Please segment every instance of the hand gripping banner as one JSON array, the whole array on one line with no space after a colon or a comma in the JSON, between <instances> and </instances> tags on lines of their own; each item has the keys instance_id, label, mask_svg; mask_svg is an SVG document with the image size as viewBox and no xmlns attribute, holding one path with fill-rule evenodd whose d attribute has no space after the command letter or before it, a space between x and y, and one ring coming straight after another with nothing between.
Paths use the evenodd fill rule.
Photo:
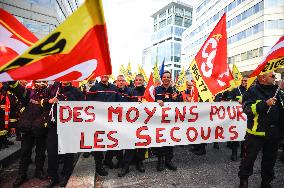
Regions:
<instances>
[{"instance_id":1,"label":"hand gripping banner","mask_svg":"<svg viewBox=\"0 0 284 188\"><path fill-rule=\"evenodd\" d=\"M106 74L111 74L111 66L107 34L106 25L103 13L103 9L101 0L86 0L78 9L50 34L43 39L37 42L22 55L5 64L1 65L0 70L0 81L19 80L56 80L60 81L67 80L82 80Z\"/></svg>"},{"instance_id":2,"label":"hand gripping banner","mask_svg":"<svg viewBox=\"0 0 284 188\"><path fill-rule=\"evenodd\" d=\"M69 153L99 151L156 147L194 144L215 142L238 141L243 140L246 130L246 115L242 112L242 108L240 104L236 102L212 103L167 103L162 107L155 102L137 103L133 102L125 103L111 102L113 103L103 102L79 101L59 101L57 111L57 127L59 154Z\"/></svg>"},{"instance_id":3,"label":"hand gripping banner","mask_svg":"<svg viewBox=\"0 0 284 188\"><path fill-rule=\"evenodd\" d=\"M224 14L221 19L217 24L195 57L193 61L190 66L190 70L196 83L200 96L203 101L211 101L216 94L230 86L230 81L233 80L229 67L227 63L227 43L226 20L226 14Z\"/></svg>"}]
</instances>

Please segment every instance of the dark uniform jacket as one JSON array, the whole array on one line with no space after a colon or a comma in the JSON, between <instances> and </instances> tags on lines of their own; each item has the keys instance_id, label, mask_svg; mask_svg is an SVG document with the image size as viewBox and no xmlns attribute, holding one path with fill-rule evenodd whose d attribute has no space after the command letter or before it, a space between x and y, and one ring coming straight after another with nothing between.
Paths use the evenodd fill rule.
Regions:
<instances>
[{"instance_id":1,"label":"dark uniform jacket","mask_svg":"<svg viewBox=\"0 0 284 188\"><path fill-rule=\"evenodd\" d=\"M125 89L119 88L117 88L119 96L119 102L131 102L131 100L130 89L127 87L123 88Z\"/></svg>"},{"instance_id":2,"label":"dark uniform jacket","mask_svg":"<svg viewBox=\"0 0 284 188\"><path fill-rule=\"evenodd\" d=\"M60 101L84 101L84 96L82 92L77 88L72 86L62 86L60 83L56 82L47 89L47 95L48 97L44 99L43 104L43 106L47 109L48 115L47 113L48 121L47 119L48 124L54 124L56 121L57 117L57 104L53 105L53 115L55 122L50 122L52 117L51 115L49 115L52 104L51 105L48 101L56 96L57 91L58 92L57 99Z\"/></svg>"},{"instance_id":3,"label":"dark uniform jacket","mask_svg":"<svg viewBox=\"0 0 284 188\"><path fill-rule=\"evenodd\" d=\"M278 86L274 85L263 85L257 82L255 86L251 87L243 96L243 110L247 115L247 133L253 135L257 136L270 138L274 138L278 139L280 135L280 130L283 130L283 118L284 114L283 112L283 108L280 101L280 96L278 92L277 99L277 104L272 106L269 113L267 113L269 107L266 103L267 99L274 97Z\"/></svg>"},{"instance_id":4,"label":"dark uniform jacket","mask_svg":"<svg viewBox=\"0 0 284 188\"><path fill-rule=\"evenodd\" d=\"M99 82L90 88L90 90L87 95L87 101L95 101L112 102L118 102L120 99L117 88L112 84L108 83L108 85L102 84L104 83Z\"/></svg>"},{"instance_id":5,"label":"dark uniform jacket","mask_svg":"<svg viewBox=\"0 0 284 188\"><path fill-rule=\"evenodd\" d=\"M156 87L154 91L155 95L155 101L160 100L162 100L164 102L180 102L181 100L180 101L180 97L179 95L175 101L172 97L172 96L174 92L177 92L175 88L171 87L171 86L167 89L162 85L157 87Z\"/></svg>"},{"instance_id":6,"label":"dark uniform jacket","mask_svg":"<svg viewBox=\"0 0 284 188\"><path fill-rule=\"evenodd\" d=\"M235 88L230 92L229 97L229 99L233 101L239 101L241 99L242 101L242 97L246 91L246 88L242 86L237 87L239 88Z\"/></svg>"},{"instance_id":7,"label":"dark uniform jacket","mask_svg":"<svg viewBox=\"0 0 284 188\"><path fill-rule=\"evenodd\" d=\"M144 93L146 89L144 86L138 86L140 87L135 87L130 89L131 98L132 100L130 101L135 102L141 102L144 95Z\"/></svg>"}]
</instances>

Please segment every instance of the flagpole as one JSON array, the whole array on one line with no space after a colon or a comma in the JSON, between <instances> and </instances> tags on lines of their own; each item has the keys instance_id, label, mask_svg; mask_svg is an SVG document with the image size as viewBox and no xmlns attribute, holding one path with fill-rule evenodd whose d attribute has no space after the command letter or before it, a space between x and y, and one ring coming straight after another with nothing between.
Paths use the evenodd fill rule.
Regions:
<instances>
[{"instance_id":1,"label":"flagpole","mask_svg":"<svg viewBox=\"0 0 284 188\"><path fill-rule=\"evenodd\" d=\"M53 103L50 110L49 115L50 116L52 116L51 119L52 122L55 122L54 114L53 109L55 103ZM57 97L59 92L60 87L58 87L55 97Z\"/></svg>"},{"instance_id":2,"label":"flagpole","mask_svg":"<svg viewBox=\"0 0 284 188\"><path fill-rule=\"evenodd\" d=\"M280 86L278 86L278 87L273 98L276 98L277 95L280 90ZM267 112L267 114L270 112L271 106L270 106Z\"/></svg>"}]
</instances>

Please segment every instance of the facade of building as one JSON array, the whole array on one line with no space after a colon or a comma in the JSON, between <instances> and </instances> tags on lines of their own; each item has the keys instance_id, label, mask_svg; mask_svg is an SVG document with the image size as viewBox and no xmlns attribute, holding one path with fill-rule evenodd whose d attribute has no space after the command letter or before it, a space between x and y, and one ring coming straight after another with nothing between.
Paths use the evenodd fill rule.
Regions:
<instances>
[{"instance_id":1,"label":"facade of building","mask_svg":"<svg viewBox=\"0 0 284 188\"><path fill-rule=\"evenodd\" d=\"M174 79L178 75L181 70L180 60L181 54L181 46L182 34L187 28L191 26L192 22L192 15L193 7L187 4L177 1L170 3L162 8L151 16L153 19L154 32L153 32L151 40L152 45L151 48L151 67L154 67L155 62L158 60L158 64L160 67L165 58L165 70L168 70L172 72L172 76Z\"/></svg>"},{"instance_id":2,"label":"facade of building","mask_svg":"<svg viewBox=\"0 0 284 188\"><path fill-rule=\"evenodd\" d=\"M191 27L186 30L183 34L182 39L182 64L188 67L212 30L225 12L227 13L227 26L228 48L228 63L231 64L235 63L241 72L246 74L255 69L269 50L284 33L284 0L202 0L197 6L195 10L196 19L193 23Z\"/></svg>"},{"instance_id":3,"label":"facade of building","mask_svg":"<svg viewBox=\"0 0 284 188\"><path fill-rule=\"evenodd\" d=\"M149 48L145 48L142 53L142 67L145 69L147 65L147 64L151 63L151 47L147 47Z\"/></svg>"},{"instance_id":4,"label":"facade of building","mask_svg":"<svg viewBox=\"0 0 284 188\"><path fill-rule=\"evenodd\" d=\"M40 39L48 34L53 30L78 8L83 1L84 0L19 0L15 1L9 0L0 0L0 7L7 11L14 16L33 33Z\"/></svg>"}]
</instances>

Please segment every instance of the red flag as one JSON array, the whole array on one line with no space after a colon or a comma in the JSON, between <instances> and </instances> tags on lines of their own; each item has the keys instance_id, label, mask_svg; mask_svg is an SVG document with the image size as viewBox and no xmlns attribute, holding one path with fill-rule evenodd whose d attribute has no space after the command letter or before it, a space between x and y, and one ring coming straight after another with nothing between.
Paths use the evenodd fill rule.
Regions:
<instances>
[{"instance_id":1,"label":"red flag","mask_svg":"<svg viewBox=\"0 0 284 188\"><path fill-rule=\"evenodd\" d=\"M229 67L227 63L227 43L226 20L226 14L224 14L221 19L217 24L195 57L194 61L190 64L190 70L197 85L198 90L201 97L203 101L212 100L214 95L230 86L230 82L233 78L229 71Z\"/></svg>"},{"instance_id":2,"label":"red flag","mask_svg":"<svg viewBox=\"0 0 284 188\"><path fill-rule=\"evenodd\" d=\"M148 83L148 84L145 91L143 98L145 100L149 102L153 102L155 101L154 92L154 82L153 73L151 73Z\"/></svg>"},{"instance_id":3,"label":"red flag","mask_svg":"<svg viewBox=\"0 0 284 188\"><path fill-rule=\"evenodd\" d=\"M0 81L19 80L55 80L59 81L82 80L93 78L102 75L107 75L111 74L111 66L107 34L106 25L103 13L102 2L101 0L86 0L80 7L50 34L41 40L37 42L20 56L7 63L0 67Z\"/></svg>"},{"instance_id":4,"label":"red flag","mask_svg":"<svg viewBox=\"0 0 284 188\"><path fill-rule=\"evenodd\" d=\"M4 10L0 8L0 66L1 66L7 63L19 55L20 55L24 52L29 48L29 46L33 45L38 39L27 29L13 16Z\"/></svg>"},{"instance_id":5,"label":"red flag","mask_svg":"<svg viewBox=\"0 0 284 188\"><path fill-rule=\"evenodd\" d=\"M250 86L257 76L261 73L263 74L264 73L272 72L278 69L279 68L283 68L284 64L284 36L282 36L270 50L266 56L260 64L249 76L248 82L248 86Z\"/></svg>"}]
</instances>

